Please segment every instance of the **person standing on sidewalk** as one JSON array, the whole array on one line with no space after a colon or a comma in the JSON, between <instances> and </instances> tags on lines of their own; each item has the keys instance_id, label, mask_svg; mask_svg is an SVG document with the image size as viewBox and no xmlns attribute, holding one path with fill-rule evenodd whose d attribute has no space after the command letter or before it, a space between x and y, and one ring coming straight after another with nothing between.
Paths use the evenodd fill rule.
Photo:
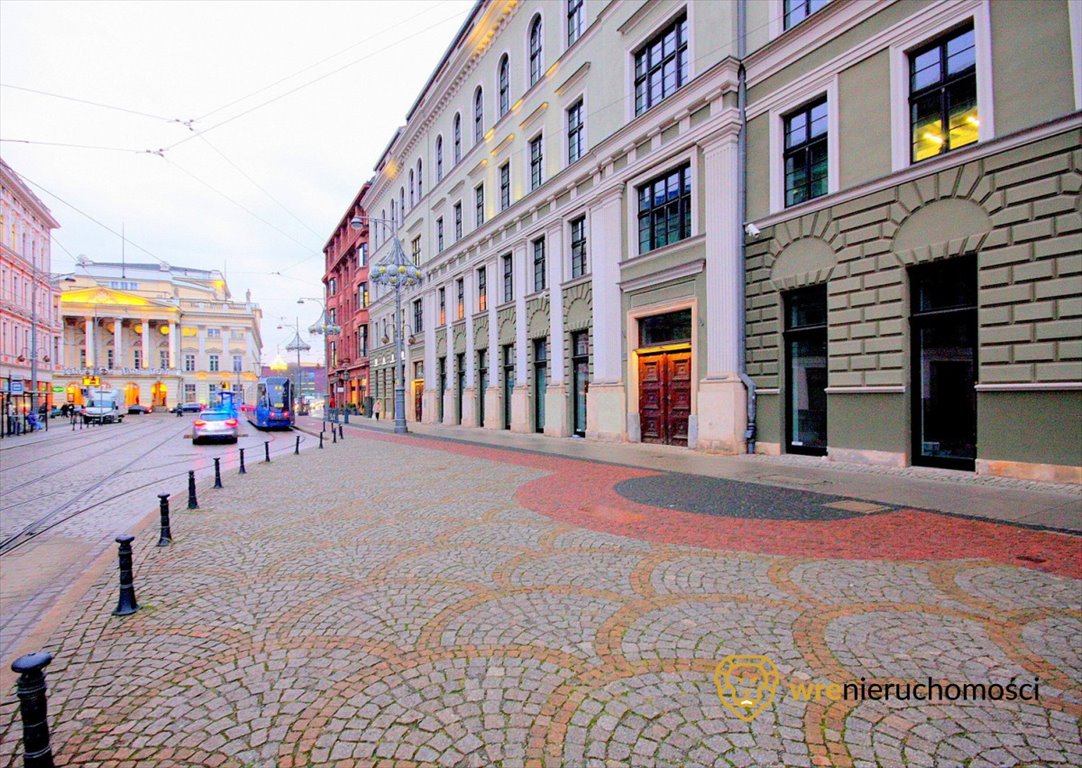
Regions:
<instances>
[{"instance_id":1,"label":"person standing on sidewalk","mask_svg":"<svg viewBox=\"0 0 1082 768\"><path fill-rule=\"evenodd\" d=\"M377 421L380 419L380 416L382 409L381 399L376 399L373 408L373 412L374 416Z\"/></svg>"}]
</instances>

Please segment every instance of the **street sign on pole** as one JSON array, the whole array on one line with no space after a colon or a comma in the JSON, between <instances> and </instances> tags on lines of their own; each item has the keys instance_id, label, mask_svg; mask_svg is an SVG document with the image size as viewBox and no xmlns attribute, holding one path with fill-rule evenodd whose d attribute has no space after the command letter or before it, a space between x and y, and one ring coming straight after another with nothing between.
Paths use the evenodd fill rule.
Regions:
<instances>
[{"instance_id":1,"label":"street sign on pole","mask_svg":"<svg viewBox=\"0 0 1082 768\"><path fill-rule=\"evenodd\" d=\"M10 395L21 395L25 394L24 385L24 381L11 381L10 386Z\"/></svg>"}]
</instances>

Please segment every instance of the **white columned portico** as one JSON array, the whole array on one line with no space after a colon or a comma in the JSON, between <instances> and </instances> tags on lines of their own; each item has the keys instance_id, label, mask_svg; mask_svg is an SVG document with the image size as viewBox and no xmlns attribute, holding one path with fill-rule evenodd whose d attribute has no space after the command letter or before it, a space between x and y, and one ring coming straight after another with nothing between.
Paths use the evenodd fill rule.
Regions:
<instances>
[{"instance_id":1,"label":"white columned portico","mask_svg":"<svg viewBox=\"0 0 1082 768\"><path fill-rule=\"evenodd\" d=\"M628 419L625 384L623 380L622 330L623 318L620 279L620 263L624 258L623 213L624 189L620 185L604 193L589 213L589 240L592 253L592 295L594 372L587 399L587 436L595 440L624 441L628 430Z\"/></svg>"},{"instance_id":2,"label":"white columned portico","mask_svg":"<svg viewBox=\"0 0 1082 768\"><path fill-rule=\"evenodd\" d=\"M739 377L740 329L744 277L740 269L742 223L739 218L739 147L738 143L739 125L734 121L726 124L703 146L705 173L705 220L703 230L706 234L706 300L704 310L708 343L706 351L706 375L699 384L697 415L697 438L694 447L730 453L743 452L746 423L746 391Z\"/></svg>"},{"instance_id":3,"label":"white columned portico","mask_svg":"<svg viewBox=\"0 0 1082 768\"><path fill-rule=\"evenodd\" d=\"M153 367L151 363L151 349L149 340L150 336L150 321L148 317L141 319L141 344L142 368L147 369Z\"/></svg>"},{"instance_id":4,"label":"white columned portico","mask_svg":"<svg viewBox=\"0 0 1082 768\"><path fill-rule=\"evenodd\" d=\"M499 344L499 334L497 306L499 266L499 259L493 259L486 264L486 284L488 288L487 306L488 318L488 347L489 385L484 393L485 401L485 428L494 429L502 429L502 414L500 406L500 385L502 366L502 359Z\"/></svg>"},{"instance_id":5,"label":"white columned portico","mask_svg":"<svg viewBox=\"0 0 1082 768\"><path fill-rule=\"evenodd\" d=\"M550 323L549 346L549 380L547 384L545 399L545 434L558 437L570 436L569 423L569 408L564 339L563 292L561 285L564 279L564 223L560 220L546 231L547 280L549 293L549 319Z\"/></svg>"},{"instance_id":6,"label":"white columned portico","mask_svg":"<svg viewBox=\"0 0 1082 768\"><path fill-rule=\"evenodd\" d=\"M436 423L439 410L437 398L441 396L437 390L438 382L436 337L438 318L436 296L436 289L430 289L423 294L424 336L425 345L424 356L424 391L422 407L422 422L427 423Z\"/></svg>"},{"instance_id":7,"label":"white columned portico","mask_svg":"<svg viewBox=\"0 0 1082 768\"><path fill-rule=\"evenodd\" d=\"M96 368L95 347L95 332L96 320L92 317L84 317L84 341L86 368Z\"/></svg>"},{"instance_id":8,"label":"white columned portico","mask_svg":"<svg viewBox=\"0 0 1082 768\"><path fill-rule=\"evenodd\" d=\"M477 393L477 364L474 340L475 284L474 271L470 269L462 275L464 295L465 339L465 385L463 390L462 419L462 426L474 427L481 426L478 422Z\"/></svg>"},{"instance_id":9,"label":"white columned portico","mask_svg":"<svg viewBox=\"0 0 1082 768\"><path fill-rule=\"evenodd\" d=\"M516 432L528 433L532 431L529 409L528 339L526 308L527 280L527 243L523 241L515 244L512 251L513 287L515 298L515 385L512 393L511 416L511 431Z\"/></svg>"}]
</instances>

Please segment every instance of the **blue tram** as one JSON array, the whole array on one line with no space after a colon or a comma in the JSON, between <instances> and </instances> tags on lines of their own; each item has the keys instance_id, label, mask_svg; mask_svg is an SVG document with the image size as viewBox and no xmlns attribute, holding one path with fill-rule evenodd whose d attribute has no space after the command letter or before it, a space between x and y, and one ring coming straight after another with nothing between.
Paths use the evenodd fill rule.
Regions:
<instances>
[{"instance_id":1,"label":"blue tram","mask_svg":"<svg viewBox=\"0 0 1082 768\"><path fill-rule=\"evenodd\" d=\"M248 410L248 419L255 427L267 429L290 429L295 421L292 392L292 383L288 377L267 377L259 380L255 402Z\"/></svg>"}]
</instances>

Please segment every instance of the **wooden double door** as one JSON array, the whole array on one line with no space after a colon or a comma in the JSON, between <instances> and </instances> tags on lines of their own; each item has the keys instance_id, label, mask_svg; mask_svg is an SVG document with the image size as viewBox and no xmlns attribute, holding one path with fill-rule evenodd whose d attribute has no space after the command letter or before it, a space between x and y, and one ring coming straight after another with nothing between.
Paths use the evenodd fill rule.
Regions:
<instances>
[{"instance_id":1,"label":"wooden double door","mask_svg":"<svg viewBox=\"0 0 1082 768\"><path fill-rule=\"evenodd\" d=\"M683 446L687 446L689 417L691 412L691 389L692 363L690 350L644 354L639 356L639 408L642 442Z\"/></svg>"}]
</instances>

